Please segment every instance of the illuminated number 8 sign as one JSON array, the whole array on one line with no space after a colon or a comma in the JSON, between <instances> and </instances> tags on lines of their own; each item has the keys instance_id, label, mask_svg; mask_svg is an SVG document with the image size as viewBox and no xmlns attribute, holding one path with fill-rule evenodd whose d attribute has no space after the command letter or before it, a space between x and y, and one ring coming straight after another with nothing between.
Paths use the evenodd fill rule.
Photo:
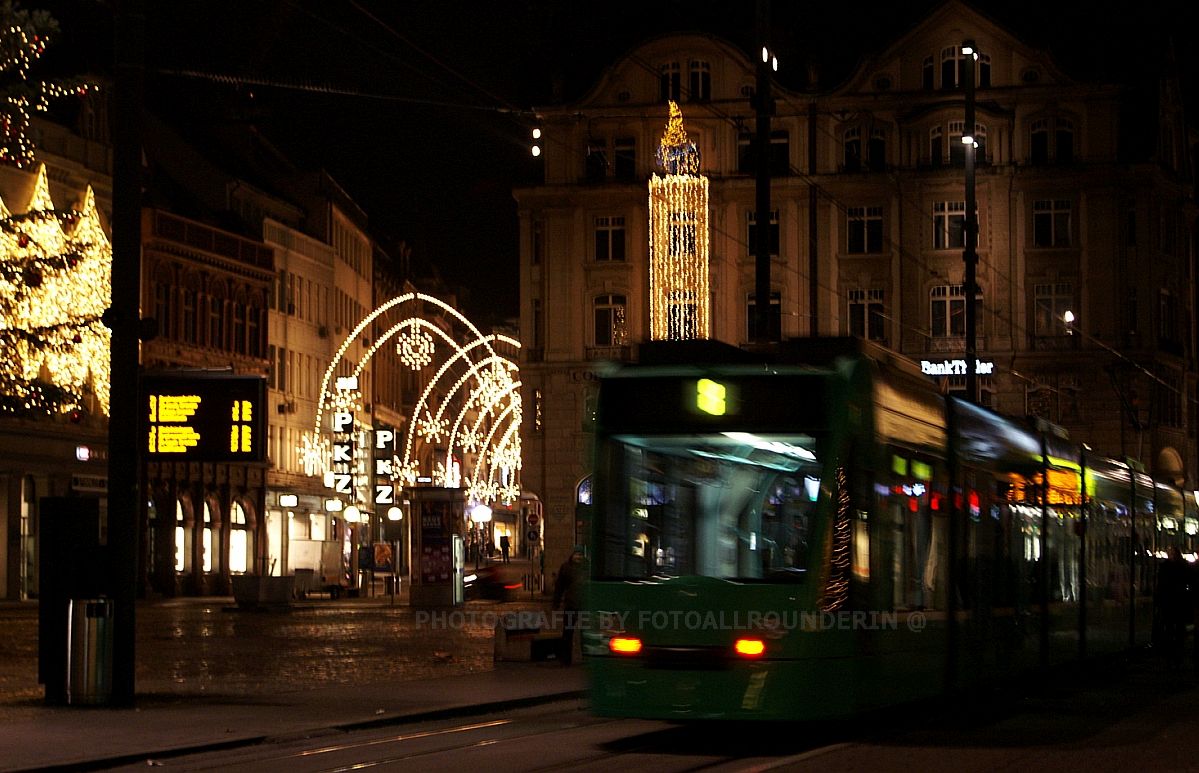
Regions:
<instances>
[{"instance_id":1,"label":"illuminated number 8 sign","mask_svg":"<svg viewBox=\"0 0 1199 773\"><path fill-rule=\"evenodd\" d=\"M234 400L232 404L230 435L230 453L249 453L253 451L253 432L251 424L253 413L252 402L248 400Z\"/></svg>"}]
</instances>

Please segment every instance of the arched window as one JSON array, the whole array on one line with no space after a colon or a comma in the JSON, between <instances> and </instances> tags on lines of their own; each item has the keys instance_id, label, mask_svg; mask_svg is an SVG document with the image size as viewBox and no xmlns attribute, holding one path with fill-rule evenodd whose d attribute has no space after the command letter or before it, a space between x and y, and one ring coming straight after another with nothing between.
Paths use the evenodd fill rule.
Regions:
<instances>
[{"instance_id":1,"label":"arched window","mask_svg":"<svg viewBox=\"0 0 1199 773\"><path fill-rule=\"evenodd\" d=\"M189 550L190 544L190 531L186 528L182 503L176 499L176 513L175 518L176 522L175 535L175 571L180 574L186 571L190 562Z\"/></svg>"},{"instance_id":2,"label":"arched window","mask_svg":"<svg viewBox=\"0 0 1199 773\"><path fill-rule=\"evenodd\" d=\"M885 132L883 128L875 125L871 130L867 155L869 168L873 171L884 171L886 167L886 145Z\"/></svg>"},{"instance_id":3,"label":"arched window","mask_svg":"<svg viewBox=\"0 0 1199 773\"><path fill-rule=\"evenodd\" d=\"M230 532L229 569L231 574L245 574L253 564L253 538L248 526L245 511L239 503L235 501L231 504L230 515Z\"/></svg>"},{"instance_id":4,"label":"arched window","mask_svg":"<svg viewBox=\"0 0 1199 773\"><path fill-rule=\"evenodd\" d=\"M248 354L253 357L263 357L263 338L262 331L266 328L263 324L264 315L263 308L263 298L256 294L250 298L247 315Z\"/></svg>"},{"instance_id":5,"label":"arched window","mask_svg":"<svg viewBox=\"0 0 1199 773\"><path fill-rule=\"evenodd\" d=\"M232 350L239 354L245 354L247 350L247 310L244 292L239 292L232 306L233 325L232 330Z\"/></svg>"},{"instance_id":6,"label":"arched window","mask_svg":"<svg viewBox=\"0 0 1199 773\"><path fill-rule=\"evenodd\" d=\"M859 171L861 167L862 151L861 131L860 127L854 126L846 129L843 134L844 160L844 170L851 172Z\"/></svg>"},{"instance_id":7,"label":"arched window","mask_svg":"<svg viewBox=\"0 0 1199 773\"><path fill-rule=\"evenodd\" d=\"M957 46L949 46L942 49L941 54L941 88L946 90L958 88L961 84L961 76L962 64L964 57Z\"/></svg>"},{"instance_id":8,"label":"arched window","mask_svg":"<svg viewBox=\"0 0 1199 773\"><path fill-rule=\"evenodd\" d=\"M1050 118L1040 118L1030 124L1029 162L1037 166L1051 163L1068 164L1073 162L1075 153L1074 124L1072 120L1058 116Z\"/></svg>"},{"instance_id":9,"label":"arched window","mask_svg":"<svg viewBox=\"0 0 1199 773\"><path fill-rule=\"evenodd\" d=\"M185 280L181 289L182 295L181 304L182 308L181 333L182 340L186 343L194 344L198 342L200 324L199 320L198 299L198 282L194 276L188 276Z\"/></svg>"},{"instance_id":10,"label":"arched window","mask_svg":"<svg viewBox=\"0 0 1199 773\"><path fill-rule=\"evenodd\" d=\"M931 127L929 135L929 161L934 167L944 163L944 148L943 129L940 125Z\"/></svg>"},{"instance_id":11,"label":"arched window","mask_svg":"<svg viewBox=\"0 0 1199 773\"><path fill-rule=\"evenodd\" d=\"M664 62L659 66L660 76L660 102L672 101L680 102L681 80L681 73L679 61Z\"/></svg>"},{"instance_id":12,"label":"arched window","mask_svg":"<svg viewBox=\"0 0 1199 773\"><path fill-rule=\"evenodd\" d=\"M955 166L964 166L965 156L965 148L962 142L964 125L964 121L949 121L948 128L949 155L951 164Z\"/></svg>"},{"instance_id":13,"label":"arched window","mask_svg":"<svg viewBox=\"0 0 1199 773\"><path fill-rule=\"evenodd\" d=\"M154 314L158 324L159 334L164 338L173 339L176 334L174 315L175 308L173 303L174 285L170 269L164 266L159 268L155 275L154 288Z\"/></svg>"},{"instance_id":14,"label":"arched window","mask_svg":"<svg viewBox=\"0 0 1199 773\"><path fill-rule=\"evenodd\" d=\"M213 523L212 514L208 502L204 501L203 506L202 553L201 559L203 572L212 573L214 565L213 556L213 531L212 527Z\"/></svg>"},{"instance_id":15,"label":"arched window","mask_svg":"<svg viewBox=\"0 0 1199 773\"><path fill-rule=\"evenodd\" d=\"M689 100L694 101L707 101L711 99L711 67L709 62L702 60L689 60Z\"/></svg>"},{"instance_id":16,"label":"arched window","mask_svg":"<svg viewBox=\"0 0 1199 773\"><path fill-rule=\"evenodd\" d=\"M975 123L974 141L976 146L976 152L975 161L976 165L988 162L987 151L987 129L986 125Z\"/></svg>"},{"instance_id":17,"label":"arched window","mask_svg":"<svg viewBox=\"0 0 1199 773\"><path fill-rule=\"evenodd\" d=\"M226 304L224 289L215 283L210 289L208 301L208 318L207 345L212 348L222 349L226 347L226 324L225 320Z\"/></svg>"}]
</instances>

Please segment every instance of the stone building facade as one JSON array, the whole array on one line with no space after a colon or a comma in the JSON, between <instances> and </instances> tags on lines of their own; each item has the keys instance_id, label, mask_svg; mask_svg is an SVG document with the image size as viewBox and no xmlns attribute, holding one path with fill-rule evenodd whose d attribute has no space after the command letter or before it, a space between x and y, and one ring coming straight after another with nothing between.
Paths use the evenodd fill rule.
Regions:
<instances>
[{"instance_id":1,"label":"stone building facade","mask_svg":"<svg viewBox=\"0 0 1199 773\"><path fill-rule=\"evenodd\" d=\"M978 239L978 353L984 364L979 400L1003 413L1051 420L1107 456L1131 456L1188 490L1196 488L1194 184L1177 80L1164 68L1148 89L1071 79L1049 56L958 1L945 3L832 90L774 88L771 152L771 325L774 338L845 335L872 339L920 362L950 392L966 387L953 362L964 352L963 41L975 42ZM648 181L671 101L678 101L710 182L709 223L712 338L741 346L753 340L755 264L754 60L727 42L707 35L687 34L653 39L612 64L591 91L574 103L539 110L546 142L544 184L516 190L521 230L521 325L523 348L525 486L545 502L547 567L565 558L585 516L594 379L605 362L635 359L638 342L649 339ZM1072 332L1061 320L1067 309L1078 319Z\"/></svg>"}]
</instances>

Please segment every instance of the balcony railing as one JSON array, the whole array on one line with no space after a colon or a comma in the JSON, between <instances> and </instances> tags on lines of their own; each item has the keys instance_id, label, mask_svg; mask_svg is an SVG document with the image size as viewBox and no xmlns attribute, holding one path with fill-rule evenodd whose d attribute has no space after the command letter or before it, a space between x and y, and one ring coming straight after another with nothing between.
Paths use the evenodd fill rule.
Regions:
<instances>
[{"instance_id":1,"label":"balcony railing","mask_svg":"<svg viewBox=\"0 0 1199 773\"><path fill-rule=\"evenodd\" d=\"M1029 348L1034 351L1066 351L1080 348L1081 336L1059 335L1041 335L1029 334Z\"/></svg>"},{"instance_id":2,"label":"balcony railing","mask_svg":"<svg viewBox=\"0 0 1199 773\"><path fill-rule=\"evenodd\" d=\"M631 347L627 346L607 346L605 347L587 347L585 351L585 360L629 361L631 358Z\"/></svg>"}]
</instances>

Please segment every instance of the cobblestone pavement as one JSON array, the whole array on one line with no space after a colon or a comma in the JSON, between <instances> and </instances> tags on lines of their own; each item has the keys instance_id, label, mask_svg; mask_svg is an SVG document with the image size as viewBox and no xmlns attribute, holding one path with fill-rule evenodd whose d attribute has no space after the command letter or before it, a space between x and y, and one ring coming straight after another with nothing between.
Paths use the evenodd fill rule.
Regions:
<instances>
[{"instance_id":1,"label":"cobblestone pavement","mask_svg":"<svg viewBox=\"0 0 1199 773\"><path fill-rule=\"evenodd\" d=\"M277 693L321 687L419 679L489 670L493 667L494 622L502 612L546 609L545 602L534 599L508 602L470 601L454 615L435 617L383 598L335 601L319 600L296 605L287 611L239 611L228 598L179 599L137 604L136 687L139 703L203 698L266 697ZM0 718L41 704L45 691L37 681L38 612L36 603L0 605Z\"/></svg>"}]
</instances>

